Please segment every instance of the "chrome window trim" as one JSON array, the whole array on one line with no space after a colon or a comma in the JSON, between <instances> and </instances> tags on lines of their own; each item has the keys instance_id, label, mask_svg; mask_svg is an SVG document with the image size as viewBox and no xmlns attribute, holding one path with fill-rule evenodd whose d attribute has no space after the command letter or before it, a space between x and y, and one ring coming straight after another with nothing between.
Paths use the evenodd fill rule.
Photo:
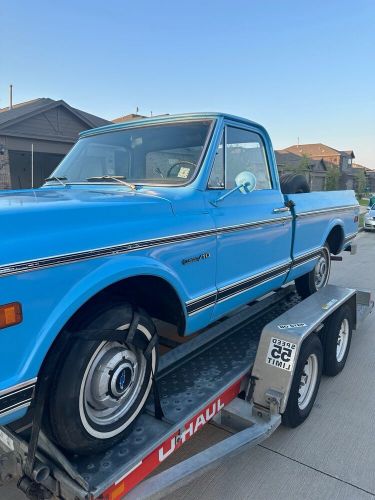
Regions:
<instances>
[{"instance_id":1,"label":"chrome window trim","mask_svg":"<svg viewBox=\"0 0 375 500\"><path fill-rule=\"evenodd\" d=\"M177 125L189 123L209 122L208 130L198 162L193 175L186 183L169 184L154 182L133 182L134 185L156 187L180 188L189 185L195 181L201 171L206 158L209 147L217 122L217 118L198 118L190 120L186 120L182 119L177 121L170 121L142 124L116 129L99 131L99 132L88 133L79 138L79 141L88 137L92 137L110 133L119 133L125 131L141 128L156 126L160 126ZM70 182L68 180L63 184L68 185L114 185L119 186L119 183L106 181L104 182L97 181L97 182L80 181ZM56 185L56 181L49 181L48 183L44 183L43 186L52 186ZM59 166L58 165L51 175L52 175ZM132 183L132 178L128 180Z\"/></svg>"}]
</instances>

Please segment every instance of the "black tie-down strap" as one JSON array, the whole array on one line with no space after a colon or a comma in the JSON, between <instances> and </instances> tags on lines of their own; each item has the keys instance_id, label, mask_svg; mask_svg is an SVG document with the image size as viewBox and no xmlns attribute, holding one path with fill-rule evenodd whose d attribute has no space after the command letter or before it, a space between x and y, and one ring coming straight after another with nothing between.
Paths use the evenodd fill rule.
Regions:
<instances>
[{"instance_id":1,"label":"black tie-down strap","mask_svg":"<svg viewBox=\"0 0 375 500\"><path fill-rule=\"evenodd\" d=\"M147 361L151 357L152 351L158 342L158 336L156 330L153 333L151 340L147 340L144 336L136 335L137 330L140 318L139 312L135 309L133 311L133 316L128 330L110 329L89 329L81 331L73 337L81 340L96 341L101 340L112 341L116 341L133 345L142 350ZM164 417L164 415L161 404L159 391L154 371L151 365L153 384L154 405L155 413L155 417L160 420Z\"/></svg>"},{"instance_id":2,"label":"black tie-down strap","mask_svg":"<svg viewBox=\"0 0 375 500\"><path fill-rule=\"evenodd\" d=\"M125 331L108 329L100 330L91 329L78 332L70 332L65 337L65 341L62 346L63 351L69 347L69 343L75 340L116 341L134 345L142 350L147 361L151 357L152 351L158 342L158 337L156 329L149 341L143 336L135 335L138 327L140 316L139 312L135 308L129 329ZM32 404L33 412L33 420L25 468L25 472L28 477L32 478L35 459L42 422L45 403L50 386L52 369L46 369L44 374L38 380ZM164 416L160 400L160 396L154 371L151 365L152 372L155 416L160 421ZM54 366L57 362L58 358L61 354L61 350L52 353L49 365Z\"/></svg>"}]
</instances>

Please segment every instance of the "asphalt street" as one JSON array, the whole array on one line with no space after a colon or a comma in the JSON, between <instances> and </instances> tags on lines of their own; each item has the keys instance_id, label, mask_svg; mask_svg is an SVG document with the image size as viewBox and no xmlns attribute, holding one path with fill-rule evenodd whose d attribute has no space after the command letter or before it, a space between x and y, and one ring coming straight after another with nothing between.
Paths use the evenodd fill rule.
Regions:
<instances>
[{"instance_id":1,"label":"asphalt street","mask_svg":"<svg viewBox=\"0 0 375 500\"><path fill-rule=\"evenodd\" d=\"M310 416L305 423L296 429L280 428L267 440L251 450L234 457L168 496L166 500L221 499L235 499L272 500L276 498L318 500L367 500L375 498L375 388L374 384L375 362L375 345L374 312L354 334L350 353L344 371L335 378L323 378L315 405ZM375 297L375 234L361 233L357 238L358 251L356 255L343 254L343 262L333 262L330 282L338 285L372 291ZM185 456L201 448L211 441L225 437L224 432L211 426L200 433L177 452ZM0 490L0 500L20 500L25 497L12 484Z\"/></svg>"}]
</instances>

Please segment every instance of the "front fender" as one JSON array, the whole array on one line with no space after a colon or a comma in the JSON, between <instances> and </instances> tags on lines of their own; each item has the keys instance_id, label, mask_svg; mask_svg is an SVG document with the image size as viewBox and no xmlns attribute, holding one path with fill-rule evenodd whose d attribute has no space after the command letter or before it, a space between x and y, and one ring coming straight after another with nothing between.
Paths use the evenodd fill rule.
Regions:
<instances>
[{"instance_id":1,"label":"front fender","mask_svg":"<svg viewBox=\"0 0 375 500\"><path fill-rule=\"evenodd\" d=\"M111 285L121 280L138 275L150 275L164 279L173 287L183 306L187 299L187 292L176 274L169 268L163 264L147 256L133 255L127 255L125 259L117 256L111 259L92 259L79 269L72 269L70 277L68 266L57 266L48 270L26 273L18 278L24 281L24 295L19 299L24 306L24 321L20 325L4 330L5 335L3 342L7 344L7 349L3 349L4 359L0 353L1 366L0 371L0 390L36 377L43 361L49 349L59 333L67 322L82 305L99 292ZM45 282L44 296L35 294L35 280L39 280L37 289L42 290ZM19 296L19 282L13 285Z\"/></svg>"}]
</instances>

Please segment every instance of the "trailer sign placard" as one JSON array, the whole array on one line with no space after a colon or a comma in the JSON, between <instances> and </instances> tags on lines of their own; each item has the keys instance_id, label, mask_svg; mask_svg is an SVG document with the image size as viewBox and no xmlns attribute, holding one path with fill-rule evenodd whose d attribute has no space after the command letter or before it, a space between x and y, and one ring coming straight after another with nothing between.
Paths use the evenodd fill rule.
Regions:
<instances>
[{"instance_id":1,"label":"trailer sign placard","mask_svg":"<svg viewBox=\"0 0 375 500\"><path fill-rule=\"evenodd\" d=\"M266 363L281 369L288 371L292 371L297 345L293 343L274 337L272 337L270 343L266 359Z\"/></svg>"}]
</instances>

